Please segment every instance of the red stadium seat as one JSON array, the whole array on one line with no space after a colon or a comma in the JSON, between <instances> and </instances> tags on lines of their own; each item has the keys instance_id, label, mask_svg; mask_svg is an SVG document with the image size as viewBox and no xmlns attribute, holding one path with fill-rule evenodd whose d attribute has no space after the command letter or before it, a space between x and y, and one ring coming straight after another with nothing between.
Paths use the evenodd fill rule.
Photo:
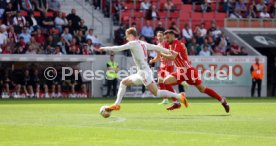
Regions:
<instances>
[{"instance_id":1,"label":"red stadium seat","mask_svg":"<svg viewBox=\"0 0 276 146\"><path fill-rule=\"evenodd\" d=\"M34 13L34 17L40 17L41 15L42 14L38 11L34 11L33 15Z\"/></svg>"},{"instance_id":2,"label":"red stadium seat","mask_svg":"<svg viewBox=\"0 0 276 146\"><path fill-rule=\"evenodd\" d=\"M182 0L172 0L172 2L176 5L178 5L183 4Z\"/></svg>"},{"instance_id":3,"label":"red stadium seat","mask_svg":"<svg viewBox=\"0 0 276 146\"><path fill-rule=\"evenodd\" d=\"M26 11L21 11L20 14L20 16L27 16L28 15Z\"/></svg>"},{"instance_id":4,"label":"red stadium seat","mask_svg":"<svg viewBox=\"0 0 276 146\"><path fill-rule=\"evenodd\" d=\"M135 9L134 4L135 3L125 3L125 9L130 10Z\"/></svg>"},{"instance_id":5,"label":"red stadium seat","mask_svg":"<svg viewBox=\"0 0 276 146\"><path fill-rule=\"evenodd\" d=\"M134 12L132 17L137 18L135 17L139 18L144 17L144 12L138 11L136 11Z\"/></svg>"},{"instance_id":6,"label":"red stadium seat","mask_svg":"<svg viewBox=\"0 0 276 146\"><path fill-rule=\"evenodd\" d=\"M211 11L216 11L217 10L216 7L216 3L211 3L210 8L211 6Z\"/></svg>"},{"instance_id":7,"label":"red stadium seat","mask_svg":"<svg viewBox=\"0 0 276 146\"><path fill-rule=\"evenodd\" d=\"M190 13L186 12L184 12L180 13L180 17L179 15L180 20L186 20L184 21L190 20Z\"/></svg>"},{"instance_id":8,"label":"red stadium seat","mask_svg":"<svg viewBox=\"0 0 276 146\"><path fill-rule=\"evenodd\" d=\"M130 16L131 18L131 11L127 10L122 12L121 11L120 20L124 23L126 23L128 20Z\"/></svg>"},{"instance_id":9,"label":"red stadium seat","mask_svg":"<svg viewBox=\"0 0 276 146\"><path fill-rule=\"evenodd\" d=\"M203 18L205 26L205 27L209 28L210 27L212 22L214 19L215 13L211 12L212 13L203 13Z\"/></svg>"},{"instance_id":10,"label":"red stadium seat","mask_svg":"<svg viewBox=\"0 0 276 146\"><path fill-rule=\"evenodd\" d=\"M213 12L209 13L203 13L203 18L204 20L208 20L209 22L209 20L213 20L215 16L215 13L211 13Z\"/></svg>"},{"instance_id":11,"label":"red stadium seat","mask_svg":"<svg viewBox=\"0 0 276 146\"><path fill-rule=\"evenodd\" d=\"M218 26L223 27L224 25L224 19L226 18L226 14L224 13L215 13L215 21L216 21Z\"/></svg>"},{"instance_id":12,"label":"red stadium seat","mask_svg":"<svg viewBox=\"0 0 276 146\"><path fill-rule=\"evenodd\" d=\"M171 19L174 18L179 18L179 14L180 16L179 12L170 12L169 14L171 15L169 15Z\"/></svg>"},{"instance_id":13,"label":"red stadium seat","mask_svg":"<svg viewBox=\"0 0 276 146\"><path fill-rule=\"evenodd\" d=\"M47 12L47 16L50 17L54 17L54 13L52 12Z\"/></svg>"},{"instance_id":14,"label":"red stadium seat","mask_svg":"<svg viewBox=\"0 0 276 146\"><path fill-rule=\"evenodd\" d=\"M168 12L166 11L161 12L160 10L159 15L160 19L165 18L167 18L168 14Z\"/></svg>"},{"instance_id":15,"label":"red stadium seat","mask_svg":"<svg viewBox=\"0 0 276 146\"><path fill-rule=\"evenodd\" d=\"M197 12L201 12L201 6L199 5L195 5L194 11Z\"/></svg>"},{"instance_id":16,"label":"red stadium seat","mask_svg":"<svg viewBox=\"0 0 276 146\"><path fill-rule=\"evenodd\" d=\"M192 12L193 10L192 9L192 5L182 5L180 11L181 13L186 12Z\"/></svg>"}]
</instances>

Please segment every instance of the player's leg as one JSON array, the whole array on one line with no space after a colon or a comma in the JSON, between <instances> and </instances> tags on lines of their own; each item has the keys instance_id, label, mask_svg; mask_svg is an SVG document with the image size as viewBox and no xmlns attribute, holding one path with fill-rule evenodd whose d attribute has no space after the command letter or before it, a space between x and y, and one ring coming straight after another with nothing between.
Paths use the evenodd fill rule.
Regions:
<instances>
[{"instance_id":1,"label":"player's leg","mask_svg":"<svg viewBox=\"0 0 276 146\"><path fill-rule=\"evenodd\" d=\"M158 80L159 89L162 90L166 90L165 86L163 82L163 78L161 77L159 77ZM169 103L168 98L169 97L163 97L163 99L161 103L158 104L168 104Z\"/></svg>"},{"instance_id":2,"label":"player's leg","mask_svg":"<svg viewBox=\"0 0 276 146\"><path fill-rule=\"evenodd\" d=\"M251 93L251 97L254 97L255 90L256 84L256 79L252 79Z\"/></svg>"},{"instance_id":3,"label":"player's leg","mask_svg":"<svg viewBox=\"0 0 276 146\"><path fill-rule=\"evenodd\" d=\"M20 91L21 93L21 84L16 84L16 93L15 98L17 98L21 96Z\"/></svg>"},{"instance_id":4,"label":"player's leg","mask_svg":"<svg viewBox=\"0 0 276 146\"><path fill-rule=\"evenodd\" d=\"M166 90L159 90L154 82L153 82L148 85L147 86L148 90L155 96L160 97L176 97L176 98L181 100L187 108L188 104L188 102L186 98L185 93L181 93L179 94Z\"/></svg>"},{"instance_id":5,"label":"player's leg","mask_svg":"<svg viewBox=\"0 0 276 146\"><path fill-rule=\"evenodd\" d=\"M106 80L107 88L107 93L103 96L105 97L109 97L110 95L111 89L112 85L111 87L112 83L113 82L109 79Z\"/></svg>"},{"instance_id":6,"label":"player's leg","mask_svg":"<svg viewBox=\"0 0 276 146\"><path fill-rule=\"evenodd\" d=\"M172 86L172 85L176 85L180 83L179 82L174 74L178 74L176 73L177 72L173 73L172 74L167 76L164 81L165 86L166 84L166 89L172 91L174 91L173 87ZM178 101L177 99L173 99L174 102L173 102L171 106L167 107L167 110L171 110L178 109L182 106L181 105Z\"/></svg>"},{"instance_id":7,"label":"player's leg","mask_svg":"<svg viewBox=\"0 0 276 146\"><path fill-rule=\"evenodd\" d=\"M113 92L113 96L116 96L117 89L117 85L118 81L117 79L114 79L112 83L113 83L113 90L112 88Z\"/></svg>"},{"instance_id":8,"label":"player's leg","mask_svg":"<svg viewBox=\"0 0 276 146\"><path fill-rule=\"evenodd\" d=\"M61 95L61 84L59 84L61 83L57 84L57 88L58 94L57 95L60 99Z\"/></svg>"},{"instance_id":9,"label":"player's leg","mask_svg":"<svg viewBox=\"0 0 276 146\"><path fill-rule=\"evenodd\" d=\"M204 93L210 96L211 97L215 98L216 99L220 102L222 103L223 107L224 107L226 112L228 113L230 110L230 108L225 98L224 98L214 90L208 87L207 87L202 83L198 85L196 85L196 88L202 93Z\"/></svg>"},{"instance_id":10,"label":"player's leg","mask_svg":"<svg viewBox=\"0 0 276 146\"><path fill-rule=\"evenodd\" d=\"M5 83L5 97L9 97L10 89L10 84L9 83Z\"/></svg>"},{"instance_id":11,"label":"player's leg","mask_svg":"<svg viewBox=\"0 0 276 146\"><path fill-rule=\"evenodd\" d=\"M34 96L33 86L31 85L27 85L28 90L30 94L30 97L33 98Z\"/></svg>"},{"instance_id":12,"label":"player's leg","mask_svg":"<svg viewBox=\"0 0 276 146\"><path fill-rule=\"evenodd\" d=\"M107 111L120 110L120 105L123 97L124 97L126 90L127 86L130 86L134 84L136 80L137 81L138 81L139 80L139 76L136 74L132 74L134 75L131 75L123 79L120 83L119 88L117 93L117 97L115 103L107 108L106 109ZM136 83L137 85L138 83L136 82Z\"/></svg>"},{"instance_id":13,"label":"player's leg","mask_svg":"<svg viewBox=\"0 0 276 146\"><path fill-rule=\"evenodd\" d=\"M23 93L24 91L25 96L29 97L29 94L27 90L27 86L26 88L27 85L22 85Z\"/></svg>"},{"instance_id":14,"label":"player's leg","mask_svg":"<svg viewBox=\"0 0 276 146\"><path fill-rule=\"evenodd\" d=\"M49 89L47 84L45 82L44 87L44 92L45 96L43 97L48 98L49 98Z\"/></svg>"},{"instance_id":15,"label":"player's leg","mask_svg":"<svg viewBox=\"0 0 276 146\"><path fill-rule=\"evenodd\" d=\"M82 97L88 98L87 97L87 88L85 84L82 84L81 87Z\"/></svg>"},{"instance_id":16,"label":"player's leg","mask_svg":"<svg viewBox=\"0 0 276 146\"><path fill-rule=\"evenodd\" d=\"M257 79L257 83L258 91L258 97L261 97L261 88L262 80L261 79ZM8 91L8 93L9 93L9 92Z\"/></svg>"},{"instance_id":17,"label":"player's leg","mask_svg":"<svg viewBox=\"0 0 276 146\"><path fill-rule=\"evenodd\" d=\"M56 88L56 84L54 82L51 87L51 97L56 97L56 93L55 95L56 92L55 90Z\"/></svg>"},{"instance_id":18,"label":"player's leg","mask_svg":"<svg viewBox=\"0 0 276 146\"><path fill-rule=\"evenodd\" d=\"M35 94L37 98L40 98L40 84L37 83L35 86L36 91L35 89L36 93L37 94Z\"/></svg>"}]
</instances>

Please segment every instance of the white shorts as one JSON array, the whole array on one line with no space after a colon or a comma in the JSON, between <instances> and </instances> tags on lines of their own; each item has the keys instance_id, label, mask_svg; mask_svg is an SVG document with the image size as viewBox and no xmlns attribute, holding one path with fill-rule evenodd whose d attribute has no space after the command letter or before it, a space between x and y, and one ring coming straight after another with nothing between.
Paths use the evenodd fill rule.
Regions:
<instances>
[{"instance_id":1,"label":"white shorts","mask_svg":"<svg viewBox=\"0 0 276 146\"><path fill-rule=\"evenodd\" d=\"M135 74L133 74L127 77L127 79L132 81L134 85L140 85L144 84L144 86L146 86L150 85L150 84L155 82L153 78L153 75L151 70L145 71L144 69L143 71L139 71Z\"/></svg>"}]
</instances>

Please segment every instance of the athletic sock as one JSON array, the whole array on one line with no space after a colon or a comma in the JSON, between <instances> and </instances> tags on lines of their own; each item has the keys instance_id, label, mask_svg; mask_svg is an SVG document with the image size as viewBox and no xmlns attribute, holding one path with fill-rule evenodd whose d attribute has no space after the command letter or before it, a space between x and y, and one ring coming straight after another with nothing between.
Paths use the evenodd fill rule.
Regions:
<instances>
[{"instance_id":1,"label":"athletic sock","mask_svg":"<svg viewBox=\"0 0 276 146\"><path fill-rule=\"evenodd\" d=\"M116 105L120 105L121 102L123 97L125 94L127 86L123 85L125 84L120 83L119 89L117 94L117 98L115 102Z\"/></svg>"},{"instance_id":2,"label":"athletic sock","mask_svg":"<svg viewBox=\"0 0 276 146\"><path fill-rule=\"evenodd\" d=\"M174 90L172 85L166 84L168 85L165 85L166 90L173 92L175 92L175 90ZM172 97L172 99L174 102L178 100L177 99L176 97Z\"/></svg>"},{"instance_id":3,"label":"athletic sock","mask_svg":"<svg viewBox=\"0 0 276 146\"><path fill-rule=\"evenodd\" d=\"M166 90L166 87L164 83L158 83L160 90ZM168 97L163 97L163 99L168 99Z\"/></svg>"},{"instance_id":4,"label":"athletic sock","mask_svg":"<svg viewBox=\"0 0 276 146\"><path fill-rule=\"evenodd\" d=\"M204 93L205 93L212 97L216 99L220 102L223 103L224 102L224 98L217 93L217 92L210 88L206 87Z\"/></svg>"},{"instance_id":5,"label":"athletic sock","mask_svg":"<svg viewBox=\"0 0 276 146\"><path fill-rule=\"evenodd\" d=\"M157 95L159 97L175 97L179 99L180 99L181 96L179 94L166 90L158 90Z\"/></svg>"}]
</instances>

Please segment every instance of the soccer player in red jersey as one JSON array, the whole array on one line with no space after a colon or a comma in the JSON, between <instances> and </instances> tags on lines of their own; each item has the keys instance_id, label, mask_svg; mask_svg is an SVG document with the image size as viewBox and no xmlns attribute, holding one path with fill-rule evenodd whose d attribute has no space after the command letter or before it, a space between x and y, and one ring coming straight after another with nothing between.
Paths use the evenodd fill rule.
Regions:
<instances>
[{"instance_id":1,"label":"soccer player in red jersey","mask_svg":"<svg viewBox=\"0 0 276 146\"><path fill-rule=\"evenodd\" d=\"M173 73L174 69L173 61L167 59L162 56L162 53L158 53L158 54L154 59L150 60L150 64L157 62L159 59L161 63L160 66L158 73L158 84L160 89L163 90L168 90L172 92L175 92L172 86L173 85L168 84L164 84L163 81L165 78L167 76L172 73ZM164 47L165 43L164 38L164 33L160 31L158 32L156 38L157 36L158 45L162 47ZM178 106L179 109L181 107L181 105L178 101L177 98L173 97L172 99L174 103L176 103ZM167 104L168 102L168 98L166 97L164 97L162 102L159 104ZM166 109L168 110L172 110L174 109L168 108Z\"/></svg>"},{"instance_id":2,"label":"soccer player in red jersey","mask_svg":"<svg viewBox=\"0 0 276 146\"><path fill-rule=\"evenodd\" d=\"M167 30L165 33L166 38L167 42L165 45L165 48L168 48L174 53L178 55L169 56L165 54L162 56L168 59L173 60L177 71L172 73L164 79L163 83L166 84L175 85L179 84L183 81L186 81L188 84L193 85L202 93L204 93L216 99L220 102L221 102L224 108L227 113L230 111L230 107L227 102L225 98L218 94L217 92L210 88L204 85L199 77L197 70L195 70L190 61L185 47L179 40L177 40L173 31L174 30ZM172 108L179 108L177 104L173 103Z\"/></svg>"}]
</instances>

